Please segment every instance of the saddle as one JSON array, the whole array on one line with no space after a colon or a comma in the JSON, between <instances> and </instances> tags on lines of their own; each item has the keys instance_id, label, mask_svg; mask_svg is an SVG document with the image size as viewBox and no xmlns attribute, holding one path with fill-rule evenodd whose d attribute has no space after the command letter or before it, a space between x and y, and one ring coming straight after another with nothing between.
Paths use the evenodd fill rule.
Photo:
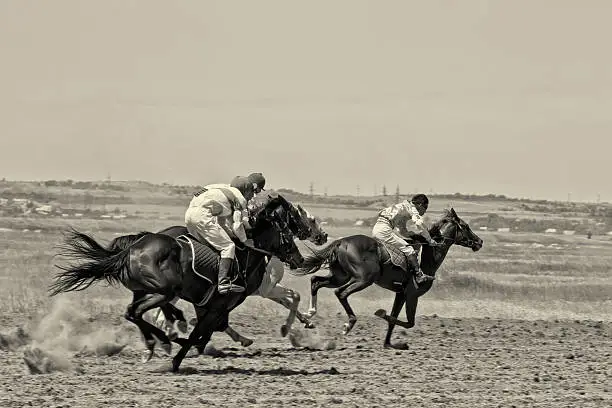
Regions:
<instances>
[{"instance_id":1,"label":"saddle","mask_svg":"<svg viewBox=\"0 0 612 408\"><path fill-rule=\"evenodd\" d=\"M400 268L406 272L408 272L408 268L406 256L403 252L396 247L391 245L388 245L382 241L376 238L375 238L379 245L380 254L383 264L388 264L390 263Z\"/></svg>"},{"instance_id":2,"label":"saddle","mask_svg":"<svg viewBox=\"0 0 612 408\"><path fill-rule=\"evenodd\" d=\"M191 262L191 267L189 271L185 271L183 290L189 292L190 296L197 306L202 306L209 301L215 292L217 287L220 257L220 252L207 242L203 242L191 234L187 233L177 237L176 240L183 249L189 251ZM243 263L234 261L233 266L234 271L238 268L238 274L234 273L234 279L237 279L238 275L243 275L244 269L240 264ZM202 287L201 279L208 283L208 289L203 291L198 289ZM241 253L237 253L237 258L242 259ZM243 250L237 247L237 252Z\"/></svg>"}]
</instances>

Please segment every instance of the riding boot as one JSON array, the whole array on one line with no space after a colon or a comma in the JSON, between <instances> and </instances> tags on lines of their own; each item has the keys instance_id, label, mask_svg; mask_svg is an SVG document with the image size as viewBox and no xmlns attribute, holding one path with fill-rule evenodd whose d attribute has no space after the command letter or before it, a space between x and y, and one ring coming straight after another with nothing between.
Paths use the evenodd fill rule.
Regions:
<instances>
[{"instance_id":1,"label":"riding boot","mask_svg":"<svg viewBox=\"0 0 612 408\"><path fill-rule=\"evenodd\" d=\"M219 263L218 282L218 292L221 294L225 294L229 292L237 293L241 293L245 291L245 288L239 285L232 283L229 277L233 262L233 259L229 258L221 258Z\"/></svg>"},{"instance_id":2,"label":"riding boot","mask_svg":"<svg viewBox=\"0 0 612 408\"><path fill-rule=\"evenodd\" d=\"M409 267L414 272L416 282L419 284L426 281L434 281L436 277L425 274L420 268L417 256L414 252L413 254L407 256Z\"/></svg>"}]
</instances>

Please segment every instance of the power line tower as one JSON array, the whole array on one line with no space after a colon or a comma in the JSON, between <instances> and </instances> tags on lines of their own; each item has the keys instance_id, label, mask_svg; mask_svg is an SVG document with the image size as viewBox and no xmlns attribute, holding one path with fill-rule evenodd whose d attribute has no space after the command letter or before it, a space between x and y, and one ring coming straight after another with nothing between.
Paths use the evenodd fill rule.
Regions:
<instances>
[{"instance_id":1,"label":"power line tower","mask_svg":"<svg viewBox=\"0 0 612 408\"><path fill-rule=\"evenodd\" d=\"M382 188L382 195L386 197L387 195L387 189L385 185L383 185Z\"/></svg>"},{"instance_id":2,"label":"power line tower","mask_svg":"<svg viewBox=\"0 0 612 408\"><path fill-rule=\"evenodd\" d=\"M399 185L396 186L395 199L396 203L399 203L400 201L400 189Z\"/></svg>"},{"instance_id":3,"label":"power line tower","mask_svg":"<svg viewBox=\"0 0 612 408\"><path fill-rule=\"evenodd\" d=\"M309 188L309 192L312 199L314 196L314 186L313 182L311 182Z\"/></svg>"}]
</instances>

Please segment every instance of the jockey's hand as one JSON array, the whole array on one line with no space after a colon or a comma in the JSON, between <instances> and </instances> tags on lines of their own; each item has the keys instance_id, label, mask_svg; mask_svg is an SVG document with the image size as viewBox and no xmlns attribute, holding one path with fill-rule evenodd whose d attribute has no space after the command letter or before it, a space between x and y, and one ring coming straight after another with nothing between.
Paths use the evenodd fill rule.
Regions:
<instances>
[{"instance_id":1,"label":"jockey's hand","mask_svg":"<svg viewBox=\"0 0 612 408\"><path fill-rule=\"evenodd\" d=\"M429 243L430 246L433 247L438 247L442 245L443 244L439 243L436 241L432 239Z\"/></svg>"},{"instance_id":2,"label":"jockey's hand","mask_svg":"<svg viewBox=\"0 0 612 408\"><path fill-rule=\"evenodd\" d=\"M243 244L248 247L254 247L254 244L253 240L249 238L249 239L246 240Z\"/></svg>"}]
</instances>

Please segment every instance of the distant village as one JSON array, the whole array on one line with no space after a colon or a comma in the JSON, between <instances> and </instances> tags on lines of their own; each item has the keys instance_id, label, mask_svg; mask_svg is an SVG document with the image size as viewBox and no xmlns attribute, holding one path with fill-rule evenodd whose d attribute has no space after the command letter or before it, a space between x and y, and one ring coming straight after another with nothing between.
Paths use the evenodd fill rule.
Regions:
<instances>
[{"instance_id":1,"label":"distant village","mask_svg":"<svg viewBox=\"0 0 612 408\"><path fill-rule=\"evenodd\" d=\"M58 205L54 205L38 202L34 200L26 198L4 198L0 197L0 216L31 216L77 218L85 217L90 218L115 219L123 219L130 216L124 212L116 211L109 213L105 211L85 208L83 209L63 208Z\"/></svg>"},{"instance_id":2,"label":"distant village","mask_svg":"<svg viewBox=\"0 0 612 408\"><path fill-rule=\"evenodd\" d=\"M96 219L119 220L127 218L140 218L141 214L137 212L133 214L122 208L120 203L135 203L133 192L141 190L140 200L144 199L151 205L159 204L170 207L180 200L191 191L188 186L154 185L142 182L130 183L101 183L62 181L50 181L38 183L18 182L11 183L3 180L4 190L0 192L0 217L39 218ZM581 235L589 237L593 235L607 235L612 237L612 206L605 204L550 203L543 201L530 202L493 195L476 197L453 194L450 198L461 198L467 200L501 200L507 203L512 203L512 207L501 208L493 213L481 213L465 217L474 230L514 233L527 232L566 235ZM325 208L372 209L372 215L364 217L354 213L343 219L328 217L320 217L321 224L330 226L371 228L376 221L376 210L392 197L361 197L359 203L355 197L333 197L309 195L285 189L279 189L288 199L298 201ZM523 212L535 214L533 218L512 215L516 208ZM76 195L66 194L67 191L79 191ZM89 191L98 191L95 198ZM169 218L160 214L160 218Z\"/></svg>"}]
</instances>

